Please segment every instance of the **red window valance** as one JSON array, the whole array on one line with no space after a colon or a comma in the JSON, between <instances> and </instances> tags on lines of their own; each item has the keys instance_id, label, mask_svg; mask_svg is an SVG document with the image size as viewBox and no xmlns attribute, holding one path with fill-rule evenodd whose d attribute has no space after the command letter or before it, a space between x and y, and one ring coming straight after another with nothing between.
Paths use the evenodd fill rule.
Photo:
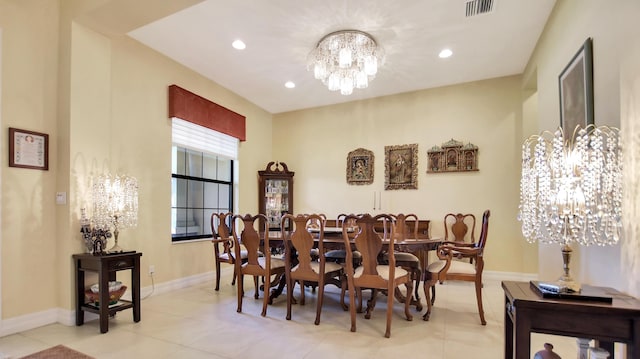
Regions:
<instances>
[{"instance_id":1,"label":"red window valance","mask_svg":"<svg viewBox=\"0 0 640 359\"><path fill-rule=\"evenodd\" d=\"M196 124L234 137L242 141L246 140L245 116L239 114L191 92L184 89L176 85L169 85L169 118L176 117Z\"/></svg>"}]
</instances>

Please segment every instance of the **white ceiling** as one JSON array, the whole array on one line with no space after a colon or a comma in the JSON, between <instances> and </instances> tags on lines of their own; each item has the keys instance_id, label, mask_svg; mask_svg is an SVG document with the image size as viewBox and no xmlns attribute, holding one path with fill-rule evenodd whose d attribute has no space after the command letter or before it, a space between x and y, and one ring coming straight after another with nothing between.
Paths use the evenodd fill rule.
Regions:
<instances>
[{"instance_id":1,"label":"white ceiling","mask_svg":"<svg viewBox=\"0 0 640 359\"><path fill-rule=\"evenodd\" d=\"M375 0L206 0L129 32L128 35L245 98L271 113L277 113L388 95L522 73L553 7L556 0L495 0L491 13L465 17L466 0ZM307 55L324 35L341 29L356 29L370 33L387 53L385 63L367 89L356 90L349 97L330 91L307 70ZM248 46L242 51L232 49L231 42L241 38ZM444 60L437 55L445 46L453 50L453 56ZM297 86L293 89L284 88L285 81L293 81Z\"/></svg>"}]
</instances>

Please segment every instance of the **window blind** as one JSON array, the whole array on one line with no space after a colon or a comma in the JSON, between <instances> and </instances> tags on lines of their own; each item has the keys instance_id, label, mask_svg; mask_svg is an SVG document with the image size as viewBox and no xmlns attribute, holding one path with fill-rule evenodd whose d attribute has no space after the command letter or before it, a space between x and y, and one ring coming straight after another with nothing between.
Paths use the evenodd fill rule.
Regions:
<instances>
[{"instance_id":1,"label":"window blind","mask_svg":"<svg viewBox=\"0 0 640 359\"><path fill-rule=\"evenodd\" d=\"M177 145L195 150L207 152L221 156L233 160L237 160L238 154L238 146L239 140L234 137L181 119L173 116L172 121L172 142Z\"/></svg>"}]
</instances>

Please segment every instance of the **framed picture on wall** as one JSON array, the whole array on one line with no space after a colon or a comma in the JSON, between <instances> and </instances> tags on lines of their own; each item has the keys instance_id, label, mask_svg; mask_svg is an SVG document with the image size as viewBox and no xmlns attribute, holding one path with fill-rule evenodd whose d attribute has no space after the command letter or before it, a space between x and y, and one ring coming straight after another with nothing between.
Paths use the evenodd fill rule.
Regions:
<instances>
[{"instance_id":1,"label":"framed picture on wall","mask_svg":"<svg viewBox=\"0 0 640 359\"><path fill-rule=\"evenodd\" d=\"M31 169L48 170L48 147L49 135L37 132L13 128L9 128L9 167L18 167Z\"/></svg>"},{"instance_id":2,"label":"framed picture on wall","mask_svg":"<svg viewBox=\"0 0 640 359\"><path fill-rule=\"evenodd\" d=\"M348 184L355 185L364 185L373 183L374 175L374 155L372 151L361 148L359 148L348 153L347 160L346 179Z\"/></svg>"},{"instance_id":3,"label":"framed picture on wall","mask_svg":"<svg viewBox=\"0 0 640 359\"><path fill-rule=\"evenodd\" d=\"M404 189L417 189L417 182L418 144L408 144L410 145L385 146L385 190Z\"/></svg>"},{"instance_id":4,"label":"framed picture on wall","mask_svg":"<svg viewBox=\"0 0 640 359\"><path fill-rule=\"evenodd\" d=\"M577 126L584 128L590 124L594 124L594 105L593 82L593 60L592 39L588 38L561 73L559 77L560 111L560 124L565 134L565 138L573 138L573 133Z\"/></svg>"}]
</instances>

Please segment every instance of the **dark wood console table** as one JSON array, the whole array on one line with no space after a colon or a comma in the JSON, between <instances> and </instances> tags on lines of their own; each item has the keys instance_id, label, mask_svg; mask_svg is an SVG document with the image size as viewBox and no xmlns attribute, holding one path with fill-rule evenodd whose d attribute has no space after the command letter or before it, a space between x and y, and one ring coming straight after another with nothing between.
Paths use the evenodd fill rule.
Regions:
<instances>
[{"instance_id":1,"label":"dark wood console table","mask_svg":"<svg viewBox=\"0 0 640 359\"><path fill-rule=\"evenodd\" d=\"M100 332L105 334L108 330L108 323L109 317L122 310L132 308L134 322L139 322L141 318L140 307L140 258L143 253L137 252L124 253L101 255L93 255L88 253L82 254L75 254L72 256L75 264L76 282L76 326L84 325L84 311L100 314ZM117 304L111 306L101 304L109 303L109 295L108 290L101 290L99 302L101 305L96 305L92 303L86 303L85 296L85 272L90 271L98 273L99 288L109 288L108 282L116 280L116 272L122 270L131 270L131 285L132 301L119 300Z\"/></svg>"},{"instance_id":2,"label":"dark wood console table","mask_svg":"<svg viewBox=\"0 0 640 359\"><path fill-rule=\"evenodd\" d=\"M527 359L531 358L530 337L531 332L555 335L594 339L599 346L609 351L613 359L613 342L619 342L627 344L627 358L634 359L640 359L640 301L611 288L587 286L590 292L603 296L613 297L613 302L609 304L600 302L563 299L546 299L537 294L530 286L530 282L519 282L503 281L502 285L505 295L505 315L504 319L505 333L505 358Z\"/></svg>"}]
</instances>

